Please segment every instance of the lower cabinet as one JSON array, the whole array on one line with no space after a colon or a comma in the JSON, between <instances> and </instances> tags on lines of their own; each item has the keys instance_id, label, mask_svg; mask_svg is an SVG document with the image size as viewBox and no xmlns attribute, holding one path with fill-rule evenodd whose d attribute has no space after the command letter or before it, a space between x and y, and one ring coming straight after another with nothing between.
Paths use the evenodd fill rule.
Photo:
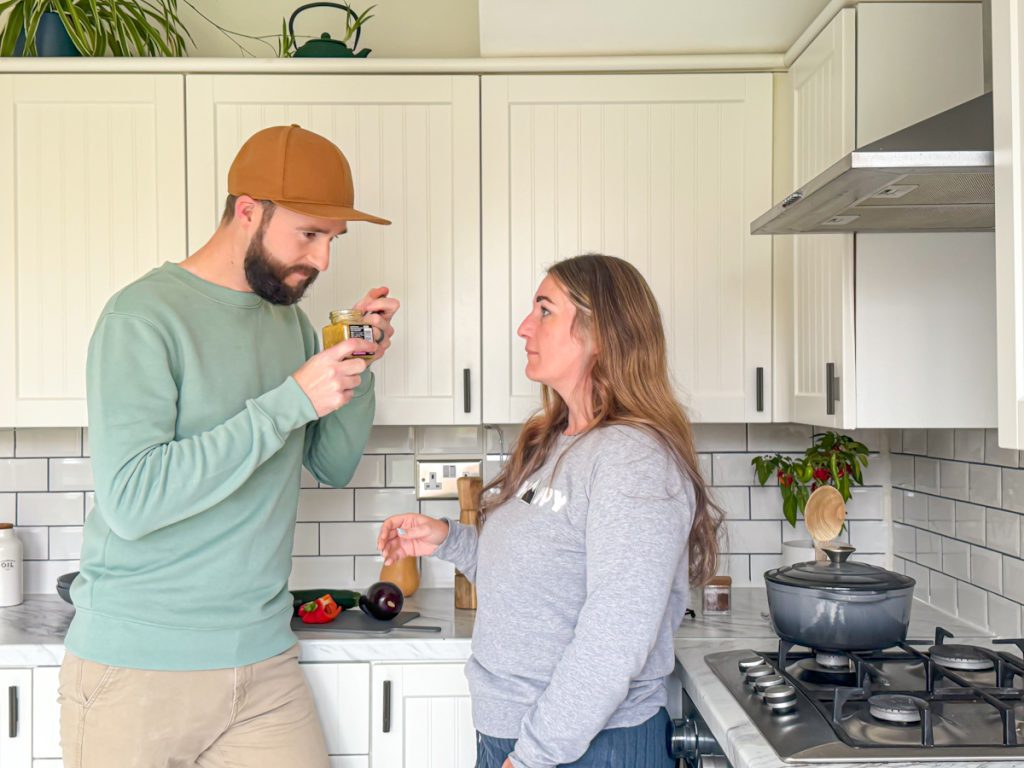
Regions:
<instances>
[{"instance_id":1,"label":"lower cabinet","mask_svg":"<svg viewBox=\"0 0 1024 768\"><path fill-rule=\"evenodd\" d=\"M370 675L370 665L366 663L302 663L301 667L309 684L322 726L329 754L332 758L331 768L366 768L369 749Z\"/></svg>"},{"instance_id":2,"label":"lower cabinet","mask_svg":"<svg viewBox=\"0 0 1024 768\"><path fill-rule=\"evenodd\" d=\"M425 663L421 664L374 664L372 672L371 768L473 768L476 762L476 739L471 717L470 696L463 663Z\"/></svg>"},{"instance_id":3,"label":"lower cabinet","mask_svg":"<svg viewBox=\"0 0 1024 768\"><path fill-rule=\"evenodd\" d=\"M32 681L33 671L29 669L0 669L0 765L4 768L28 768L32 761L32 702L33 698Z\"/></svg>"}]
</instances>

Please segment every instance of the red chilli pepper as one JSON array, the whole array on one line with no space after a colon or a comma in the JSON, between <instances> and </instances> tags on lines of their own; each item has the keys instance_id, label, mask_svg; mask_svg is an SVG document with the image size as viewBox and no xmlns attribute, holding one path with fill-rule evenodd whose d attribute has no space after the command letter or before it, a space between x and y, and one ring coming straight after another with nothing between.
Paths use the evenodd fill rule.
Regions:
<instances>
[{"instance_id":1,"label":"red chilli pepper","mask_svg":"<svg viewBox=\"0 0 1024 768\"><path fill-rule=\"evenodd\" d=\"M331 622L342 612L342 608L336 603L330 594L326 594L316 600L303 604L299 610L299 614L303 623L314 624L319 624Z\"/></svg>"}]
</instances>

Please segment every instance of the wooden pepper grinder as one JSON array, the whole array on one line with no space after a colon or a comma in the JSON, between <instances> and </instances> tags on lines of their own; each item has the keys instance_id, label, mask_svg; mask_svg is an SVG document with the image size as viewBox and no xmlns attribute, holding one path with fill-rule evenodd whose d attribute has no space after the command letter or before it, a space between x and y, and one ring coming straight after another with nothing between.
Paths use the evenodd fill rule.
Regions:
<instances>
[{"instance_id":1,"label":"wooden pepper grinder","mask_svg":"<svg viewBox=\"0 0 1024 768\"><path fill-rule=\"evenodd\" d=\"M460 508L460 523L468 525L477 525L480 509L480 498L482 486L482 481L480 477L464 476L457 479L457 485ZM456 569L455 576L455 607L459 609L477 609L477 598L475 586L460 572Z\"/></svg>"}]
</instances>

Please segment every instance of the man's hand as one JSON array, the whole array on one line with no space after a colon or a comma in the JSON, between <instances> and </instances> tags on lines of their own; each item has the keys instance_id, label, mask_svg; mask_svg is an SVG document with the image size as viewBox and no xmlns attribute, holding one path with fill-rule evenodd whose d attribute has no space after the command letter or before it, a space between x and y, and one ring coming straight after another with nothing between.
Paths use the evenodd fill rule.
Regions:
<instances>
[{"instance_id":1,"label":"man's hand","mask_svg":"<svg viewBox=\"0 0 1024 768\"><path fill-rule=\"evenodd\" d=\"M325 350L310 358L294 373L293 377L310 400L319 418L342 407L352 399L353 391L361 382L361 375L367 368L367 361L351 357L354 353L375 353L378 349L378 345L359 339L349 339Z\"/></svg>"},{"instance_id":2,"label":"man's hand","mask_svg":"<svg viewBox=\"0 0 1024 768\"><path fill-rule=\"evenodd\" d=\"M391 322L392 318L400 307L400 301L388 296L389 289L384 286L370 289L365 296L356 303L353 308L363 312L365 316L364 322L372 325L376 328L374 335L378 345L376 359L380 358L391 345L391 338L395 332Z\"/></svg>"}]
</instances>

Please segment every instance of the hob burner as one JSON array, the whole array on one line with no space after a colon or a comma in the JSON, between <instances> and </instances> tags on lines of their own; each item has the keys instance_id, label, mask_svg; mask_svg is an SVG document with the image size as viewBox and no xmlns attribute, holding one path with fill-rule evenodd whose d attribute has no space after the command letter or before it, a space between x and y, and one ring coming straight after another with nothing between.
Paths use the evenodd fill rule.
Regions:
<instances>
[{"instance_id":1,"label":"hob burner","mask_svg":"<svg viewBox=\"0 0 1024 768\"><path fill-rule=\"evenodd\" d=\"M949 669L962 670L984 670L991 669L994 665L992 660L982 650L972 646L956 644L933 645L929 650L929 654L933 662Z\"/></svg>"},{"instance_id":2,"label":"hob burner","mask_svg":"<svg viewBox=\"0 0 1024 768\"><path fill-rule=\"evenodd\" d=\"M820 667L825 668L839 669L847 672L850 668L850 659L846 654L817 651L815 657L815 661Z\"/></svg>"},{"instance_id":3,"label":"hob burner","mask_svg":"<svg viewBox=\"0 0 1024 768\"><path fill-rule=\"evenodd\" d=\"M901 724L915 724L921 721L921 706L927 706L923 700L909 695L882 694L872 696L868 698L869 711L871 715L882 721Z\"/></svg>"}]
</instances>

